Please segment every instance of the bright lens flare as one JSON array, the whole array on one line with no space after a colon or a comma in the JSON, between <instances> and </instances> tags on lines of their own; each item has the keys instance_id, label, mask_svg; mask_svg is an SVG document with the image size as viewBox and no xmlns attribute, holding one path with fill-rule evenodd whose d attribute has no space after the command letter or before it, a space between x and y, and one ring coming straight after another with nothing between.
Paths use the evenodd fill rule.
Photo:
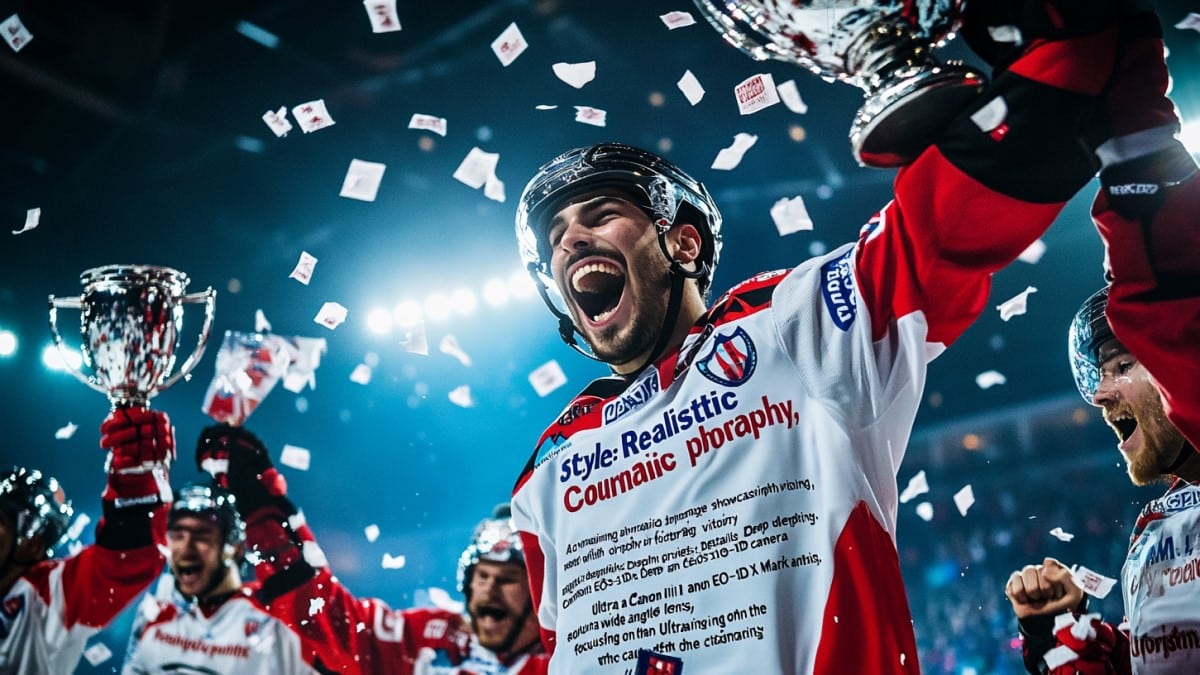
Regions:
<instances>
[{"instance_id":1,"label":"bright lens flare","mask_svg":"<svg viewBox=\"0 0 1200 675\"><path fill-rule=\"evenodd\" d=\"M366 318L368 329L373 333L380 335L388 333L392 327L392 318L390 314L386 309L380 308L376 308L369 312Z\"/></svg>"},{"instance_id":2,"label":"bright lens flare","mask_svg":"<svg viewBox=\"0 0 1200 675\"><path fill-rule=\"evenodd\" d=\"M66 362L63 359L63 355L55 345L51 344L45 346L42 351L42 361L45 367L53 371L68 372L68 364L73 370L78 370L82 365L82 355L75 350L69 348L65 350Z\"/></svg>"},{"instance_id":3,"label":"bright lens flare","mask_svg":"<svg viewBox=\"0 0 1200 675\"><path fill-rule=\"evenodd\" d=\"M16 336L12 331L6 330L0 330L0 357L8 357L15 353L17 346L17 340Z\"/></svg>"}]
</instances>

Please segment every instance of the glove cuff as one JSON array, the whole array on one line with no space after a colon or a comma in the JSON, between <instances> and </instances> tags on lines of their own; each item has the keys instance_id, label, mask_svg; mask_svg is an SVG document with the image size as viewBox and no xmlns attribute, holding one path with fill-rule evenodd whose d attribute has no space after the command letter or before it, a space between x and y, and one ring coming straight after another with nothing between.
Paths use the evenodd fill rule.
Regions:
<instances>
[{"instance_id":1,"label":"glove cuff","mask_svg":"<svg viewBox=\"0 0 1200 675\"><path fill-rule=\"evenodd\" d=\"M172 499L172 492L169 482L166 463L158 463L145 472L129 473L114 472L109 474L106 488L102 496L103 501L111 504L118 509L129 507L171 503Z\"/></svg>"}]
</instances>

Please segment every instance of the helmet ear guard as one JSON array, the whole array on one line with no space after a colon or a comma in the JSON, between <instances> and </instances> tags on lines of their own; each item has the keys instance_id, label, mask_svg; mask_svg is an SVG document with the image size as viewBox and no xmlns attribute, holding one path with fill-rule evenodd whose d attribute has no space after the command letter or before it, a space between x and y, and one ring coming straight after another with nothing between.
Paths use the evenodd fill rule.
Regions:
<instances>
[{"instance_id":1,"label":"helmet ear guard","mask_svg":"<svg viewBox=\"0 0 1200 675\"><path fill-rule=\"evenodd\" d=\"M21 467L15 467L0 480L0 509L11 517L15 531L15 546L40 537L45 548L44 557L50 557L54 550L66 537L74 511L57 480L37 470L31 470Z\"/></svg>"}]
</instances>

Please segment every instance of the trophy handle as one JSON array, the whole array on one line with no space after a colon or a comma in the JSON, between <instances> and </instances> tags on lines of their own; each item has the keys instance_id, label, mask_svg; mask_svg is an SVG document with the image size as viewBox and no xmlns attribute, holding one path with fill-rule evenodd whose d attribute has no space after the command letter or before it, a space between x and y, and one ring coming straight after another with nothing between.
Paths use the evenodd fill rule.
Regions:
<instances>
[{"instance_id":1,"label":"trophy handle","mask_svg":"<svg viewBox=\"0 0 1200 675\"><path fill-rule=\"evenodd\" d=\"M82 310L82 300L78 297L57 298L53 295L49 295L49 316L50 330L55 344L63 363L63 367L82 383L103 394L108 395L107 390L92 376L85 375L79 370L72 366L68 357L68 349L64 344L57 326L57 308L61 308Z\"/></svg>"},{"instance_id":2,"label":"trophy handle","mask_svg":"<svg viewBox=\"0 0 1200 675\"><path fill-rule=\"evenodd\" d=\"M178 300L182 303L205 303L205 319L195 348L192 353L181 365L178 372L169 378L161 385L162 389L172 386L180 379L190 374L204 354L215 312L215 302L216 292L210 287L204 291L183 296Z\"/></svg>"}]
</instances>

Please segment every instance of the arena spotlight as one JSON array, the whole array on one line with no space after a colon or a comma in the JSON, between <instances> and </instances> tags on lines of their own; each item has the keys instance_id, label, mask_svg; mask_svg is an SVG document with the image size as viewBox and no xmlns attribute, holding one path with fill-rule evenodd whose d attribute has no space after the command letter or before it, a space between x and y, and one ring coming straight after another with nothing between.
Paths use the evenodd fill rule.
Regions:
<instances>
[{"instance_id":1,"label":"arena spotlight","mask_svg":"<svg viewBox=\"0 0 1200 675\"><path fill-rule=\"evenodd\" d=\"M1179 135L1179 139L1192 155L1200 154L1200 121L1190 121L1182 124Z\"/></svg>"},{"instance_id":2,"label":"arena spotlight","mask_svg":"<svg viewBox=\"0 0 1200 675\"><path fill-rule=\"evenodd\" d=\"M419 304L414 301L408 300L397 305L393 312L393 316L397 325L404 327L414 326L421 323L423 319L423 313Z\"/></svg>"},{"instance_id":3,"label":"arena spotlight","mask_svg":"<svg viewBox=\"0 0 1200 675\"><path fill-rule=\"evenodd\" d=\"M423 307L425 316L433 320L444 320L450 316L451 312L450 298L444 293L437 292L428 296L425 301Z\"/></svg>"},{"instance_id":4,"label":"arena spotlight","mask_svg":"<svg viewBox=\"0 0 1200 675\"><path fill-rule=\"evenodd\" d=\"M462 288L454 290L450 297L450 302L452 310L456 313L464 315L468 315L474 312L478 305L478 301L474 292L468 289Z\"/></svg>"},{"instance_id":5,"label":"arena spotlight","mask_svg":"<svg viewBox=\"0 0 1200 675\"><path fill-rule=\"evenodd\" d=\"M392 327L392 319L391 314L388 310L381 308L374 308L368 314L366 320L368 329L375 334L382 335L388 333Z\"/></svg>"},{"instance_id":6,"label":"arena spotlight","mask_svg":"<svg viewBox=\"0 0 1200 675\"><path fill-rule=\"evenodd\" d=\"M506 304L510 297L510 291L507 284L503 281L498 279L494 279L487 281L482 290L483 299L489 306L496 307L500 307Z\"/></svg>"},{"instance_id":7,"label":"arena spotlight","mask_svg":"<svg viewBox=\"0 0 1200 675\"><path fill-rule=\"evenodd\" d=\"M68 365L73 369L79 369L82 365L82 355L77 351L73 349L65 349L65 354L66 362L64 362L64 354L53 344L49 344L43 347L41 357L44 366L50 370L55 371L68 372Z\"/></svg>"},{"instance_id":8,"label":"arena spotlight","mask_svg":"<svg viewBox=\"0 0 1200 675\"><path fill-rule=\"evenodd\" d=\"M524 271L519 271L512 274L509 280L508 285L513 297L519 299L526 299L532 297L536 294L537 290L531 277Z\"/></svg>"},{"instance_id":9,"label":"arena spotlight","mask_svg":"<svg viewBox=\"0 0 1200 675\"><path fill-rule=\"evenodd\" d=\"M15 353L17 348L17 337L13 332L6 329L0 329L0 358L9 357Z\"/></svg>"}]
</instances>

